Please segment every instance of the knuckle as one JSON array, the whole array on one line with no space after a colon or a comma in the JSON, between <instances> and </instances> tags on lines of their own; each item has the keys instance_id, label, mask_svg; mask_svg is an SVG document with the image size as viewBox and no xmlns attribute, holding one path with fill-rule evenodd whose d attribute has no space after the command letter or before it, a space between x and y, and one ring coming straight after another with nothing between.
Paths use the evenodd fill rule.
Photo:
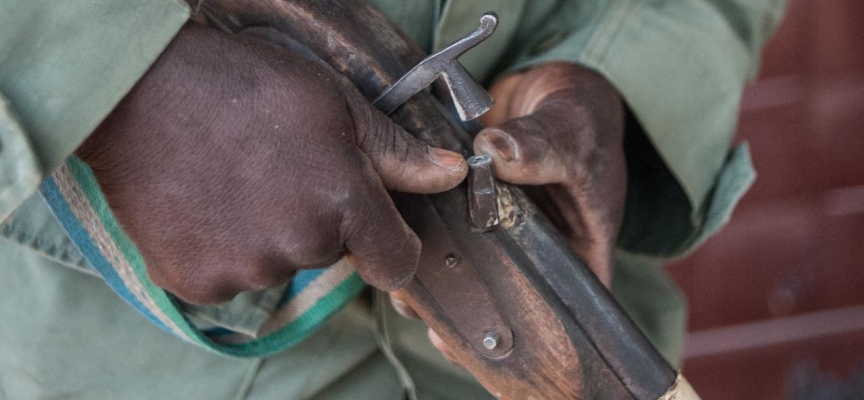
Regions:
<instances>
[{"instance_id":1,"label":"knuckle","mask_svg":"<svg viewBox=\"0 0 864 400\"><path fill-rule=\"evenodd\" d=\"M386 209L374 206L379 196L381 196L380 190L368 182L353 182L347 192L351 194L345 197L343 201L339 204L342 217L341 224L339 229L343 239L347 239L354 233L361 231L367 230L372 227L377 219L381 218Z\"/></svg>"},{"instance_id":2,"label":"knuckle","mask_svg":"<svg viewBox=\"0 0 864 400\"><path fill-rule=\"evenodd\" d=\"M345 243L352 242L356 245L362 246L367 252L376 253L380 250L390 248L394 243L401 242L401 233L388 228L388 222L390 209L373 207L367 204L354 208L352 211L347 213L342 225L341 234Z\"/></svg>"},{"instance_id":3,"label":"knuckle","mask_svg":"<svg viewBox=\"0 0 864 400\"><path fill-rule=\"evenodd\" d=\"M291 222L292 228L280 234L277 242L266 242L257 252L251 265L249 274L252 282L259 286L276 286L287 282L293 275L297 269L322 267L330 265L336 262L344 255L345 251L343 243L340 239L340 225L344 209L337 207L332 207L332 202L327 212Z\"/></svg>"},{"instance_id":4,"label":"knuckle","mask_svg":"<svg viewBox=\"0 0 864 400\"><path fill-rule=\"evenodd\" d=\"M231 299L239 293L240 289L233 289L226 277L219 275L209 275L202 273L192 273L191 269L179 268L166 269L162 268L147 271L153 283L189 303L200 305L206 305L222 303Z\"/></svg>"},{"instance_id":5,"label":"knuckle","mask_svg":"<svg viewBox=\"0 0 864 400\"><path fill-rule=\"evenodd\" d=\"M198 305L210 305L222 303L229 301L241 291L237 290L229 290L223 286L206 283L197 280L180 284L172 284L167 286L163 286L163 288L187 302Z\"/></svg>"},{"instance_id":6,"label":"knuckle","mask_svg":"<svg viewBox=\"0 0 864 400\"><path fill-rule=\"evenodd\" d=\"M367 155L374 156L383 155L407 158L409 148L409 144L400 128L395 124L391 122L387 119L373 113L378 112L368 107L355 107L352 112L356 121L361 121L356 126L359 145Z\"/></svg>"},{"instance_id":7,"label":"knuckle","mask_svg":"<svg viewBox=\"0 0 864 400\"><path fill-rule=\"evenodd\" d=\"M173 293L188 303L199 305L214 305L226 302L230 300L240 292L238 291L233 291L216 289L211 287L192 287L180 293L171 292Z\"/></svg>"},{"instance_id":8,"label":"knuckle","mask_svg":"<svg viewBox=\"0 0 864 400\"><path fill-rule=\"evenodd\" d=\"M183 285L178 284L178 278L176 273L173 273L173 269L168 269L148 264L148 276L155 285L166 290L173 292L179 287Z\"/></svg>"},{"instance_id":9,"label":"knuckle","mask_svg":"<svg viewBox=\"0 0 864 400\"><path fill-rule=\"evenodd\" d=\"M269 262L251 264L244 272L244 281L251 290L260 290L278 286L286 282L290 278L290 274L286 274L283 268L278 268Z\"/></svg>"}]
</instances>

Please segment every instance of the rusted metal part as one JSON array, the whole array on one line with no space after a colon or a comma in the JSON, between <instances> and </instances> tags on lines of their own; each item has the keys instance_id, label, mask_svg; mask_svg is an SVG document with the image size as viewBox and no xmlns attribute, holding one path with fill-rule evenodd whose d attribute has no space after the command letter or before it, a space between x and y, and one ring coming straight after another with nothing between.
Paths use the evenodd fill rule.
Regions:
<instances>
[{"instance_id":1,"label":"rusted metal part","mask_svg":"<svg viewBox=\"0 0 864 400\"><path fill-rule=\"evenodd\" d=\"M458 114L463 121L475 119L490 109L494 102L492 98L484 88L477 83L458 61L458 57L482 42L492 34L497 26L498 18L494 12L488 12L481 17L478 29L436 53L424 59L384 91L372 102L378 109L388 115L412 97L428 86L440 76L443 77L454 101Z\"/></svg>"},{"instance_id":2,"label":"rusted metal part","mask_svg":"<svg viewBox=\"0 0 864 400\"><path fill-rule=\"evenodd\" d=\"M467 161L469 167L468 186L468 204L470 219L473 226L480 232L485 232L496 228L499 224L499 219L496 189L496 185L492 169L493 159L488 155L476 155L469 158Z\"/></svg>"}]
</instances>

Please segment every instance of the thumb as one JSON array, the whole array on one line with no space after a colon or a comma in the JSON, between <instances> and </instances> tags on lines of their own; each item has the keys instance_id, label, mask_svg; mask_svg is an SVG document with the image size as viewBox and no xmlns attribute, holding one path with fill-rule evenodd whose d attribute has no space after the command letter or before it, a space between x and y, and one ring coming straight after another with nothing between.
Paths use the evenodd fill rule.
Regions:
<instances>
[{"instance_id":1,"label":"thumb","mask_svg":"<svg viewBox=\"0 0 864 400\"><path fill-rule=\"evenodd\" d=\"M386 189L403 192L424 194L443 192L456 186L466 177L468 167L463 157L458 153L430 146L409 134L385 115L375 108L352 87L347 97L349 110L353 117L357 144L370 160Z\"/></svg>"},{"instance_id":2,"label":"thumb","mask_svg":"<svg viewBox=\"0 0 864 400\"><path fill-rule=\"evenodd\" d=\"M478 154L488 154L493 158L494 162L495 175L500 179L515 184L538 185L564 183L567 176L567 161L565 157L548 138L552 128L534 114L509 120L497 125L483 129L474 139L474 151Z\"/></svg>"}]
</instances>

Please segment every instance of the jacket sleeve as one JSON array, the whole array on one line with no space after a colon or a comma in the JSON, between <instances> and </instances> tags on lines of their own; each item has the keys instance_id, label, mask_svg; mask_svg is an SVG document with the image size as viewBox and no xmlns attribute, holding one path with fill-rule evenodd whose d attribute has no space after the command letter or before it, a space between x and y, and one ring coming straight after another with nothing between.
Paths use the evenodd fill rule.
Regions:
<instances>
[{"instance_id":1,"label":"jacket sleeve","mask_svg":"<svg viewBox=\"0 0 864 400\"><path fill-rule=\"evenodd\" d=\"M188 7L178 0L0 0L0 222L4 219L28 197L36 191L43 177L69 156L123 97L164 49L188 17Z\"/></svg>"},{"instance_id":2,"label":"jacket sleeve","mask_svg":"<svg viewBox=\"0 0 864 400\"><path fill-rule=\"evenodd\" d=\"M576 62L602 73L615 85L626 102L632 117L626 146L630 173L627 210L619 244L633 252L671 257L683 254L717 230L728 218L734 205L754 178L746 145L730 153L729 146L735 131L741 95L746 82L758 73L760 50L781 19L785 0L566 0L544 6L539 3L526 7L527 14L515 40L520 45L510 51L513 60L510 69L521 69L541 62L562 61Z\"/></svg>"}]
</instances>

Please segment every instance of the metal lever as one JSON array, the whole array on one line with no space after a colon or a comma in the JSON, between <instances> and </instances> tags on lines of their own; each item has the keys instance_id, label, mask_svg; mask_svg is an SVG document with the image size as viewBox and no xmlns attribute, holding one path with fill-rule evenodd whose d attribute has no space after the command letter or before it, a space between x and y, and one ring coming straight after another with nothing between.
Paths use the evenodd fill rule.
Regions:
<instances>
[{"instance_id":1,"label":"metal lever","mask_svg":"<svg viewBox=\"0 0 864 400\"><path fill-rule=\"evenodd\" d=\"M373 103L378 109L388 115L410 98L432 83L439 75L443 76L453 98L455 106L460 117L464 121L475 119L490 109L494 102L486 90L478 84L457 60L463 54L490 36L497 26L498 18L494 12L487 12L481 17L479 28L467 36L457 41L433 55L428 56L393 84L383 91Z\"/></svg>"}]
</instances>

